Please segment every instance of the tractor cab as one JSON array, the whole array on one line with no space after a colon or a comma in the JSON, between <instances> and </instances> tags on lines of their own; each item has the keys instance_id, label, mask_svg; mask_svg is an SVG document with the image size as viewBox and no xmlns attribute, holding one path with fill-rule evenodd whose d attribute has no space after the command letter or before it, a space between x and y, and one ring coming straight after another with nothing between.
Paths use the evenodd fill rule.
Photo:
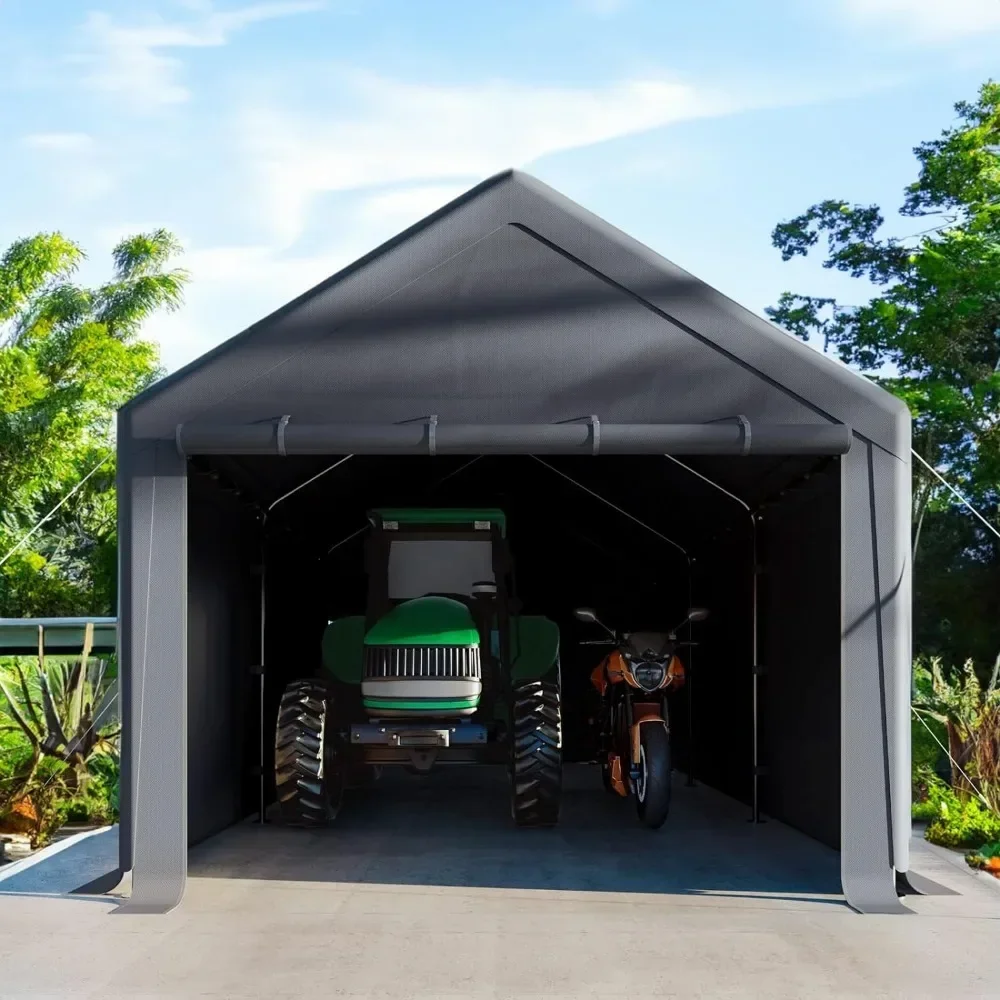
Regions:
<instances>
[{"instance_id":1,"label":"tractor cab","mask_svg":"<svg viewBox=\"0 0 1000 1000\"><path fill-rule=\"evenodd\" d=\"M372 530L365 549L368 586L365 620L362 696L365 709L371 717L424 716L448 717L473 715L479 708L491 709L500 696L505 665L509 666L510 617L513 601L510 590L511 560L507 544L505 514L497 509L378 509L368 514Z\"/></svg>"}]
</instances>

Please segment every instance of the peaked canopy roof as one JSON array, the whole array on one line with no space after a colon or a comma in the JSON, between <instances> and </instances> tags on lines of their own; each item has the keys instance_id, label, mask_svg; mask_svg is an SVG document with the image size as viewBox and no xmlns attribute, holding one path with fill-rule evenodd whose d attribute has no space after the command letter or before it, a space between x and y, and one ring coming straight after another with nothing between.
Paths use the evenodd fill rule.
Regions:
<instances>
[{"instance_id":1,"label":"peaked canopy roof","mask_svg":"<svg viewBox=\"0 0 1000 1000\"><path fill-rule=\"evenodd\" d=\"M610 423L705 423L741 415L773 424L842 423L907 462L909 452L909 418L905 405L866 379L768 323L537 180L519 171L506 171L482 183L295 300L139 395L123 411L123 432L132 439L170 439L179 423L206 421L245 424L287 416L302 423L401 422L437 414L441 423L554 423L593 414Z\"/></svg>"}]
</instances>

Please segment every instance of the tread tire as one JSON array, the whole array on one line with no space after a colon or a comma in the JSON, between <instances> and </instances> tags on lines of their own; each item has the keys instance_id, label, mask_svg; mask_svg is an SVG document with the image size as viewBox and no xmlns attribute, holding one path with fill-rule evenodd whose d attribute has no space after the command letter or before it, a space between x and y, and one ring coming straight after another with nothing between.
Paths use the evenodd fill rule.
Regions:
<instances>
[{"instance_id":1,"label":"tread tire","mask_svg":"<svg viewBox=\"0 0 1000 1000\"><path fill-rule=\"evenodd\" d=\"M542 827L555 825L559 819L562 784L562 737L560 680L557 667L554 679L527 682L516 686L513 691L513 727L511 781L511 812L515 823L522 827Z\"/></svg>"},{"instance_id":2,"label":"tread tire","mask_svg":"<svg viewBox=\"0 0 1000 1000\"><path fill-rule=\"evenodd\" d=\"M334 761L329 729L331 692L326 683L313 679L296 680L287 686L281 698L276 728L274 767L277 797L281 818L289 825L312 828L325 826L335 818L342 800L344 783L340 767Z\"/></svg>"},{"instance_id":3,"label":"tread tire","mask_svg":"<svg viewBox=\"0 0 1000 1000\"><path fill-rule=\"evenodd\" d=\"M640 801L637 793L635 794L637 813L640 820L644 825L652 829L658 829L663 826L668 816L671 802L671 782L672 768L669 736L665 727L659 724L650 722L640 726L640 743L646 760L646 786L644 799Z\"/></svg>"}]
</instances>

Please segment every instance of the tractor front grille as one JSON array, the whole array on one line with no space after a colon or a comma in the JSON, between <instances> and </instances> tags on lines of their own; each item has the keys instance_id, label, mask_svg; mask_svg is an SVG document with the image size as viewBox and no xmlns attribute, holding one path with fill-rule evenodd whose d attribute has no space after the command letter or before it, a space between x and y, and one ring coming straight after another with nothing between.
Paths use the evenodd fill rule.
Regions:
<instances>
[{"instance_id":1,"label":"tractor front grille","mask_svg":"<svg viewBox=\"0 0 1000 1000\"><path fill-rule=\"evenodd\" d=\"M395 678L420 679L481 679L480 651L478 646L365 646L364 679Z\"/></svg>"}]
</instances>

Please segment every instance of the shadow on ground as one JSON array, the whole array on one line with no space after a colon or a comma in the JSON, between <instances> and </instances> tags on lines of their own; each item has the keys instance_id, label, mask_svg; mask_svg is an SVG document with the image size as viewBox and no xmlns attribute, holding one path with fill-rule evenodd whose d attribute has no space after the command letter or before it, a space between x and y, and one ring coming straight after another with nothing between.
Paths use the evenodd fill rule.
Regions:
<instances>
[{"instance_id":1,"label":"shadow on ground","mask_svg":"<svg viewBox=\"0 0 1000 1000\"><path fill-rule=\"evenodd\" d=\"M562 817L557 829L521 831L511 823L503 768L442 768L422 777L388 769L375 786L349 794L334 826L318 831L291 829L273 821L263 825L248 822L231 828L191 849L189 861L190 877L518 889L679 894L764 895L842 904L838 853L777 822L750 824L746 807L704 786L685 787L683 775L675 775L672 814L663 829L653 832L639 825L633 803L604 793L595 767L574 764L566 769Z\"/></svg>"}]
</instances>

